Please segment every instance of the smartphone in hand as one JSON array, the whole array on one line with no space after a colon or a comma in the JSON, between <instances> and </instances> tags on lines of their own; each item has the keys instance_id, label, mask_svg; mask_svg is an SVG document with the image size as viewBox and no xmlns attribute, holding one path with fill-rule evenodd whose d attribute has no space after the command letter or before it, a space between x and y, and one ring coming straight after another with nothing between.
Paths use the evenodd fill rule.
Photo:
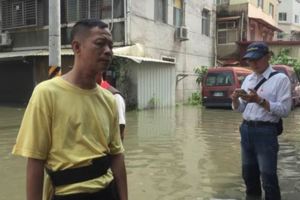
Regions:
<instances>
[{"instance_id":1,"label":"smartphone in hand","mask_svg":"<svg viewBox=\"0 0 300 200\"><path fill-rule=\"evenodd\" d=\"M236 92L240 98L241 97L248 95L248 94L245 90L241 89L236 89Z\"/></svg>"}]
</instances>

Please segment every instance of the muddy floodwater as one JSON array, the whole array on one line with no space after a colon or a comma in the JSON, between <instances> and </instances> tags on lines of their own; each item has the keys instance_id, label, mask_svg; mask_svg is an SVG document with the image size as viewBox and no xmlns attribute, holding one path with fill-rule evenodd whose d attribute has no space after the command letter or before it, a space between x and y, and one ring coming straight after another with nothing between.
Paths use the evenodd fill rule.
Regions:
<instances>
[{"instance_id":1,"label":"muddy floodwater","mask_svg":"<svg viewBox=\"0 0 300 200\"><path fill-rule=\"evenodd\" d=\"M179 106L173 108L158 110L135 111L127 112L127 120L125 140L126 158L129 192L129 200L183 200L244 199L244 185L241 178L240 159L240 146L239 125L241 121L241 115L230 110L216 109L207 109L195 106ZM26 159L12 156L10 152L14 143L23 113L25 108L1 106L0 111L0 200L25 200L25 175ZM300 195L300 108L296 108L284 122L284 133L280 137L280 149L278 171L283 200L298 200Z\"/></svg>"}]
</instances>

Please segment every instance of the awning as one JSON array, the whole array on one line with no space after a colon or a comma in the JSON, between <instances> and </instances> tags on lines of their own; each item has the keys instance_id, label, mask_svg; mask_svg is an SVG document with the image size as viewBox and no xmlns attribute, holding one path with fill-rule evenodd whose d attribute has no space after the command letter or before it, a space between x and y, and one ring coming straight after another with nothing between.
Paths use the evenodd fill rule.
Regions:
<instances>
[{"instance_id":1,"label":"awning","mask_svg":"<svg viewBox=\"0 0 300 200\"><path fill-rule=\"evenodd\" d=\"M240 19L240 16L231 16L229 17L219 17L217 18L217 22L227 21L231 21L235 20Z\"/></svg>"},{"instance_id":2,"label":"awning","mask_svg":"<svg viewBox=\"0 0 300 200\"><path fill-rule=\"evenodd\" d=\"M169 64L175 64L175 63L157 59L142 56L144 53L143 48L141 45L137 44L137 45L122 47L113 49L114 56L131 60L137 63L148 62L153 62ZM49 51L47 50L32 50L28 51L22 51L4 52L0 52L0 60L9 60L13 58L19 58L21 59L25 57L50 56L49 55ZM61 55L70 55L70 56L74 55L72 49L62 49L61 51Z\"/></svg>"},{"instance_id":3,"label":"awning","mask_svg":"<svg viewBox=\"0 0 300 200\"><path fill-rule=\"evenodd\" d=\"M113 51L114 55L123 55L132 56L143 57L145 56L144 49L143 45L142 45L138 43L137 44L129 46L120 47L116 48L113 48Z\"/></svg>"},{"instance_id":4,"label":"awning","mask_svg":"<svg viewBox=\"0 0 300 200\"><path fill-rule=\"evenodd\" d=\"M0 59L11 58L23 57L32 56L47 56L49 55L48 50L31 50L29 51L22 51L6 52L0 52Z\"/></svg>"},{"instance_id":5,"label":"awning","mask_svg":"<svg viewBox=\"0 0 300 200\"><path fill-rule=\"evenodd\" d=\"M171 64L176 65L174 64L176 63L167 61L156 59L155 59L147 57L130 56L122 55L114 55L117 57L125 58L133 61L137 63L148 62L154 62L158 63Z\"/></svg>"},{"instance_id":6,"label":"awning","mask_svg":"<svg viewBox=\"0 0 300 200\"><path fill-rule=\"evenodd\" d=\"M282 32L282 30L277 27L272 25L273 24L270 24L264 20L260 18L249 17L249 19L256 21L259 23L260 23L273 30L280 32Z\"/></svg>"}]
</instances>

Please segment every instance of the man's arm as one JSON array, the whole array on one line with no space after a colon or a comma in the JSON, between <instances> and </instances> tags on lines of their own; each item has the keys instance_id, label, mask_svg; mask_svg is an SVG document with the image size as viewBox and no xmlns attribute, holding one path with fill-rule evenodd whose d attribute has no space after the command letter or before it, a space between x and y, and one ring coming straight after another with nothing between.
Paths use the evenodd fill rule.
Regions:
<instances>
[{"instance_id":1,"label":"man's arm","mask_svg":"<svg viewBox=\"0 0 300 200\"><path fill-rule=\"evenodd\" d=\"M117 187L120 199L121 200L127 200L128 198L127 178L124 159L124 155L122 152L121 154L113 155L111 156L112 160L112 164L111 167L113 174L114 178L116 182Z\"/></svg>"},{"instance_id":2,"label":"man's arm","mask_svg":"<svg viewBox=\"0 0 300 200\"><path fill-rule=\"evenodd\" d=\"M44 162L45 161L31 158L28 158L27 165L27 200L42 200L43 192L44 170Z\"/></svg>"},{"instance_id":3,"label":"man's arm","mask_svg":"<svg viewBox=\"0 0 300 200\"><path fill-rule=\"evenodd\" d=\"M231 96L232 102L232 106L233 110L237 110L240 104L239 99L237 98L239 98L237 93L235 90Z\"/></svg>"},{"instance_id":4,"label":"man's arm","mask_svg":"<svg viewBox=\"0 0 300 200\"><path fill-rule=\"evenodd\" d=\"M124 134L126 121L125 116L126 110L125 101L123 97L119 94L115 94L114 96L115 96L117 104L119 120L120 134L122 141L124 140Z\"/></svg>"}]
</instances>

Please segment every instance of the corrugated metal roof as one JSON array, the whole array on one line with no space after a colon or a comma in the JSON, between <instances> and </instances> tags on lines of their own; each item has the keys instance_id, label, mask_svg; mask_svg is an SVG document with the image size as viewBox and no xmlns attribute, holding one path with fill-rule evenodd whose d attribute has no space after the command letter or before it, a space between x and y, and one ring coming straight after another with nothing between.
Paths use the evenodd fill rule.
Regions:
<instances>
[{"instance_id":1,"label":"corrugated metal roof","mask_svg":"<svg viewBox=\"0 0 300 200\"><path fill-rule=\"evenodd\" d=\"M22 51L6 52L1 52L0 55L0 59L5 58L12 58L19 57L36 56L48 56L48 50L32 50L28 51Z\"/></svg>"},{"instance_id":2,"label":"corrugated metal roof","mask_svg":"<svg viewBox=\"0 0 300 200\"><path fill-rule=\"evenodd\" d=\"M135 56L119 55L115 55L115 56L129 59L137 63L148 62L154 62L167 64L171 64L175 65L175 63L162 60L150 58L148 57L139 57Z\"/></svg>"}]
</instances>

